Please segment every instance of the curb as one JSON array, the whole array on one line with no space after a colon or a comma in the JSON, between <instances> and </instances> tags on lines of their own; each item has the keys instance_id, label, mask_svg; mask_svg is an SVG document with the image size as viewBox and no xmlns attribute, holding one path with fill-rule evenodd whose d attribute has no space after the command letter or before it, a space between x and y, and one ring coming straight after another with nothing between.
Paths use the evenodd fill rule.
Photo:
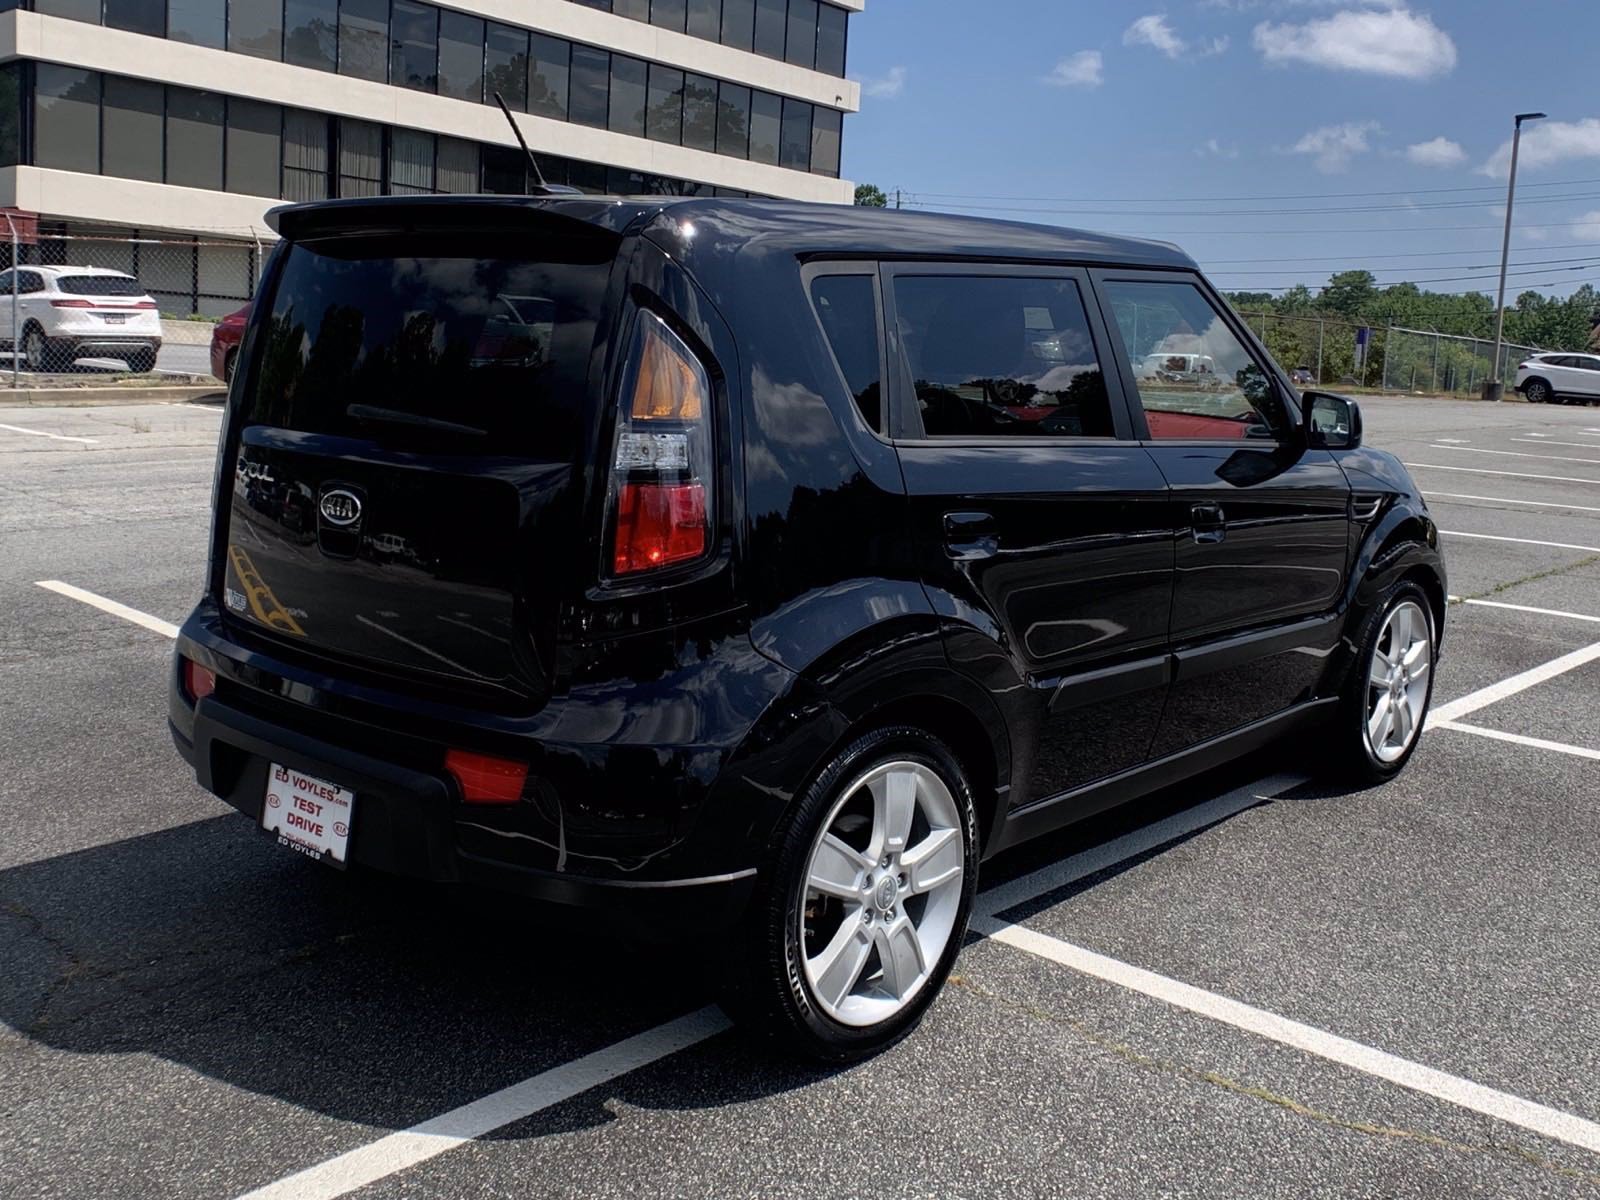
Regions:
<instances>
[{"instance_id":1,"label":"curb","mask_svg":"<svg viewBox=\"0 0 1600 1200\"><path fill-rule=\"evenodd\" d=\"M14 390L0 386L0 407L87 407L105 405L125 405L155 403L189 402L227 394L221 384L135 387L77 388L25 388Z\"/></svg>"}]
</instances>

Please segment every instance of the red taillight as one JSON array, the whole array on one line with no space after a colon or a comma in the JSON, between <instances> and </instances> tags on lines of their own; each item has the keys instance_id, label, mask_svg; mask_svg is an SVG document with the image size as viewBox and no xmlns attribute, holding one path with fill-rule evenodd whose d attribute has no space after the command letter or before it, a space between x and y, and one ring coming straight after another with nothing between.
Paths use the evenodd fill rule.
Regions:
<instances>
[{"instance_id":1,"label":"red taillight","mask_svg":"<svg viewBox=\"0 0 1600 1200\"><path fill-rule=\"evenodd\" d=\"M185 657L183 661L183 676L184 688L191 701L196 702L214 693L216 685L216 676L214 672Z\"/></svg>"},{"instance_id":2,"label":"red taillight","mask_svg":"<svg viewBox=\"0 0 1600 1200\"><path fill-rule=\"evenodd\" d=\"M699 558L706 548L707 506L704 486L697 482L680 484L624 483L619 489L617 499L614 570L619 575Z\"/></svg>"},{"instance_id":3,"label":"red taillight","mask_svg":"<svg viewBox=\"0 0 1600 1200\"><path fill-rule=\"evenodd\" d=\"M521 798L529 770L526 763L452 749L445 756L445 769L458 781L465 802L475 804L513 804Z\"/></svg>"},{"instance_id":4,"label":"red taillight","mask_svg":"<svg viewBox=\"0 0 1600 1200\"><path fill-rule=\"evenodd\" d=\"M127 306L138 310L156 310L158 307L157 303L153 301L140 301Z\"/></svg>"},{"instance_id":5,"label":"red taillight","mask_svg":"<svg viewBox=\"0 0 1600 1200\"><path fill-rule=\"evenodd\" d=\"M612 573L623 576L691 561L705 554L710 544L711 502L707 481L712 477L710 420L711 392L708 374L692 350L659 317L641 311L622 393L612 464L610 510Z\"/></svg>"},{"instance_id":6,"label":"red taillight","mask_svg":"<svg viewBox=\"0 0 1600 1200\"><path fill-rule=\"evenodd\" d=\"M85 309L97 307L97 302L85 299L56 299L49 302L53 308L79 309Z\"/></svg>"}]
</instances>

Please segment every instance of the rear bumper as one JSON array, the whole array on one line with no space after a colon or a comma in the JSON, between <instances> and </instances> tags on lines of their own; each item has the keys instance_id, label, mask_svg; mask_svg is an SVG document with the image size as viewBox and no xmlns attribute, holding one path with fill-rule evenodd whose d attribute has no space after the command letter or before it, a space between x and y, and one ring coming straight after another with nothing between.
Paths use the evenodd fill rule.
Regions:
<instances>
[{"instance_id":1,"label":"rear bumper","mask_svg":"<svg viewBox=\"0 0 1600 1200\"><path fill-rule=\"evenodd\" d=\"M117 353L130 351L158 353L162 344L161 338L130 335L106 335L84 336L64 335L59 340L71 348L79 357L103 353L114 357L121 356Z\"/></svg>"}]
</instances>

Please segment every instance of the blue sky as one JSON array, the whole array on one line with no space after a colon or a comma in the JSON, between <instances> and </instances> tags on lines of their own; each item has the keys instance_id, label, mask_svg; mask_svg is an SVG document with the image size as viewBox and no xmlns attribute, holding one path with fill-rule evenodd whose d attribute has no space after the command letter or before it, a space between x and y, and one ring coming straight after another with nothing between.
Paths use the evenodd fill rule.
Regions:
<instances>
[{"instance_id":1,"label":"blue sky","mask_svg":"<svg viewBox=\"0 0 1600 1200\"><path fill-rule=\"evenodd\" d=\"M1322 283L1335 268L1366 266L1385 284L1410 278L1441 291L1493 290L1499 254L1507 152L1514 113L1543 110L1553 119L1525 128L1517 210L1510 295L1531 288L1559 296L1584 282L1600 283L1600 13L1591 0L1452 0L1429 7L1353 0L1179 0L1160 6L1137 0L871 0L850 27L850 74L863 82L862 111L846 122L844 174L902 192L914 204L1179 241L1227 289ZM1290 208L1333 210L1289 216Z\"/></svg>"}]
</instances>

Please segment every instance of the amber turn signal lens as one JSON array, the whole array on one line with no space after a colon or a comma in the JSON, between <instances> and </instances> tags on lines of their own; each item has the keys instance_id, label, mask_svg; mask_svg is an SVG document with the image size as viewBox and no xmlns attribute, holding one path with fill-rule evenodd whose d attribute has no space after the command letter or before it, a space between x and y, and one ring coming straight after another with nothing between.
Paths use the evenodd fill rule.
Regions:
<instances>
[{"instance_id":1,"label":"amber turn signal lens","mask_svg":"<svg viewBox=\"0 0 1600 1200\"><path fill-rule=\"evenodd\" d=\"M631 406L630 415L635 420L662 420L699 421L707 408L700 377L693 365L683 359L652 324L643 326L644 337Z\"/></svg>"}]
</instances>

